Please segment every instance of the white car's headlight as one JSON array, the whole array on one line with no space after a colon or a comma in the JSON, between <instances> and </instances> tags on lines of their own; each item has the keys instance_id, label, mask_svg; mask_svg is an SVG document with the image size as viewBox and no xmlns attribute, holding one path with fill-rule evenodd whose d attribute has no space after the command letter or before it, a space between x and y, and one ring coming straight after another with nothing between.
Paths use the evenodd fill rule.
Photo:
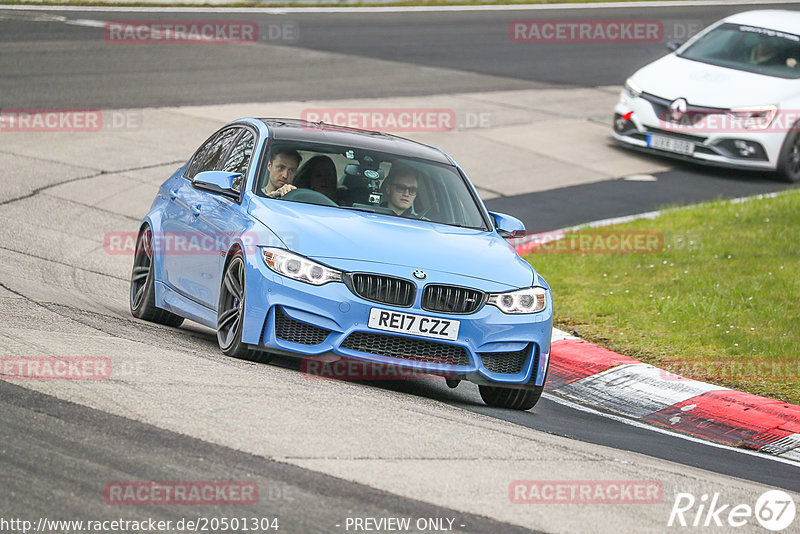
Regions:
<instances>
[{"instance_id":1,"label":"white car's headlight","mask_svg":"<svg viewBox=\"0 0 800 534\"><path fill-rule=\"evenodd\" d=\"M268 247L263 247L261 250L264 261L269 268L277 273L290 278L315 285L322 285L329 282L342 282L342 271L335 270L283 249Z\"/></svg>"},{"instance_id":2,"label":"white car's headlight","mask_svg":"<svg viewBox=\"0 0 800 534\"><path fill-rule=\"evenodd\" d=\"M628 77L624 85L623 91L626 96L632 99L639 97L643 91Z\"/></svg>"},{"instance_id":3,"label":"white car's headlight","mask_svg":"<svg viewBox=\"0 0 800 534\"><path fill-rule=\"evenodd\" d=\"M745 108L731 109L728 114L735 121L737 125L746 129L752 129L756 130L765 129L769 127L776 115L777 111L777 107L773 105L760 106Z\"/></svg>"},{"instance_id":4,"label":"white car's headlight","mask_svg":"<svg viewBox=\"0 0 800 534\"><path fill-rule=\"evenodd\" d=\"M545 309L547 304L546 290L541 287L532 287L504 293L491 294L488 299L487 303L495 306L505 313L512 314L522 314L539 312Z\"/></svg>"}]
</instances>

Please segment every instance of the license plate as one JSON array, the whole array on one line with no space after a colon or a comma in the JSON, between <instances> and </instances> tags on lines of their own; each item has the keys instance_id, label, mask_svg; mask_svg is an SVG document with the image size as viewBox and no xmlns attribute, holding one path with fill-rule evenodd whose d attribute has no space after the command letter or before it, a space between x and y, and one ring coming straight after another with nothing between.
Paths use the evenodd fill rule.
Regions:
<instances>
[{"instance_id":1,"label":"license plate","mask_svg":"<svg viewBox=\"0 0 800 534\"><path fill-rule=\"evenodd\" d=\"M372 308L369 317L368 326L375 329L440 339L457 340L460 322L456 320L437 318Z\"/></svg>"},{"instance_id":2,"label":"license plate","mask_svg":"<svg viewBox=\"0 0 800 534\"><path fill-rule=\"evenodd\" d=\"M693 155L695 148L695 144L692 142L674 138L650 134L647 137L647 145L648 147L686 155Z\"/></svg>"}]
</instances>

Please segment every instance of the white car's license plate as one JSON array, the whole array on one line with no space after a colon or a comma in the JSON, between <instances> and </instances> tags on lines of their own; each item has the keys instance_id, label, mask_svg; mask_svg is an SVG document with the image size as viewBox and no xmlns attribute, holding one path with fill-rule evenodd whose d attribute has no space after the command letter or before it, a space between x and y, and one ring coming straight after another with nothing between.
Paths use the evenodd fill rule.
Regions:
<instances>
[{"instance_id":1,"label":"white car's license plate","mask_svg":"<svg viewBox=\"0 0 800 534\"><path fill-rule=\"evenodd\" d=\"M686 155L693 155L695 148L695 144L692 142L674 138L650 134L647 137L647 146L653 148Z\"/></svg>"},{"instance_id":2,"label":"white car's license plate","mask_svg":"<svg viewBox=\"0 0 800 534\"><path fill-rule=\"evenodd\" d=\"M455 320L436 318L405 313L372 308L369 317L368 326L375 329L410 334L438 339L457 340L460 322Z\"/></svg>"}]
</instances>

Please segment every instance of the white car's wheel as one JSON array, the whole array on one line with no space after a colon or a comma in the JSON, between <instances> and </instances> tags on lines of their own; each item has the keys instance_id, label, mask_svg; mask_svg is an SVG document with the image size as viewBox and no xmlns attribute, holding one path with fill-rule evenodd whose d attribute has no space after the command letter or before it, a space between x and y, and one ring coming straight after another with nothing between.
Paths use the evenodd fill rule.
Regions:
<instances>
[{"instance_id":1,"label":"white car's wheel","mask_svg":"<svg viewBox=\"0 0 800 534\"><path fill-rule=\"evenodd\" d=\"M788 133L781 149L778 165L778 172L782 179L788 182L795 182L800 181L800 123L797 123Z\"/></svg>"}]
</instances>

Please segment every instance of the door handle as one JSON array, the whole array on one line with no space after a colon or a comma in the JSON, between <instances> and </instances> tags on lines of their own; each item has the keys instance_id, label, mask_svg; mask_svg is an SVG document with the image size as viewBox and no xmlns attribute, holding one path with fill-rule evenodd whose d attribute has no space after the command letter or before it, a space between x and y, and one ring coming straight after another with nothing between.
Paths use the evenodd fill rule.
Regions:
<instances>
[{"instance_id":1,"label":"door handle","mask_svg":"<svg viewBox=\"0 0 800 534\"><path fill-rule=\"evenodd\" d=\"M201 204L197 204L193 206L192 206L191 210L194 216L199 216L201 211Z\"/></svg>"}]
</instances>

